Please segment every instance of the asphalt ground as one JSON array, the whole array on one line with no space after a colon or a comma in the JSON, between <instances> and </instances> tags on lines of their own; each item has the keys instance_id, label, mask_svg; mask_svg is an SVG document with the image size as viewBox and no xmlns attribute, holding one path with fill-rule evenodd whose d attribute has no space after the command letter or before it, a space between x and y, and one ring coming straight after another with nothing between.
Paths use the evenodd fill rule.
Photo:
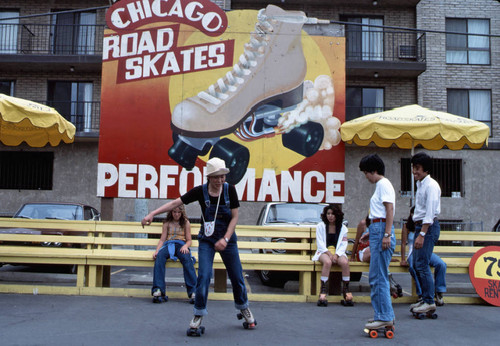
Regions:
<instances>
[{"instance_id":1,"label":"asphalt ground","mask_svg":"<svg viewBox=\"0 0 500 346\"><path fill-rule=\"evenodd\" d=\"M389 340L382 336L377 339L370 339L363 331L364 322L373 316L371 304L357 304L353 307L345 307L338 304L330 304L326 307L318 307L313 303L251 302L250 306L258 322L256 329L247 331L236 317L236 312L232 301L208 301L209 315L202 321L207 331L200 337L187 337L186 332L189 321L192 317L192 306L185 300L173 300L160 304L153 304L149 298L136 298L0 294L0 345L141 345L152 344L177 345L181 344L226 345L313 345L350 344L356 345L390 343L401 345L497 345L499 339L498 324L500 311L498 307L482 305L446 305L437 309L439 317L435 320L430 319L418 320L411 315L406 304L394 304L396 319L395 339Z\"/></svg>"}]
</instances>

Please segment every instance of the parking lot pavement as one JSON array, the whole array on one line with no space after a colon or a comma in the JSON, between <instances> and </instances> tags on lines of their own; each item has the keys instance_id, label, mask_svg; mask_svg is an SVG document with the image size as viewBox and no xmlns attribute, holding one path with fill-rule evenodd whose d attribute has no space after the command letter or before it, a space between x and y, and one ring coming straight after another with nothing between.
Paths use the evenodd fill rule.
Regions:
<instances>
[{"instance_id":1,"label":"parking lot pavement","mask_svg":"<svg viewBox=\"0 0 500 346\"><path fill-rule=\"evenodd\" d=\"M171 300L167 303L153 304L149 298L136 298L69 296L0 294L0 332L2 345L108 345L176 344L231 345L326 345L351 343L355 345L371 344L375 342L363 333L363 324L372 317L373 311L370 304L357 304L353 307L344 307L339 304L330 304L327 308L318 307L313 303L251 302L250 306L258 322L256 330L245 330L238 319L232 301L208 301L209 315L202 321L207 330L201 338L186 337L186 330L192 315L192 306L185 300ZM499 308L485 305L448 305L438 308L439 319L416 320L412 317L406 304L394 304L396 319L395 341L385 341L408 345L424 345L428 344L451 345L498 344L498 324Z\"/></svg>"}]
</instances>

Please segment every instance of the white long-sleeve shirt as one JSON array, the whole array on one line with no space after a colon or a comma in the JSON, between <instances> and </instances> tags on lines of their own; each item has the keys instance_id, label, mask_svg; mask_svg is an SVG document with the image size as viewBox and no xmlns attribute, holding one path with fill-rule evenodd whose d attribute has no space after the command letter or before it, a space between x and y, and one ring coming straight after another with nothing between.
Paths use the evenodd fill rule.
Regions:
<instances>
[{"instance_id":1,"label":"white long-sleeve shirt","mask_svg":"<svg viewBox=\"0 0 500 346\"><path fill-rule=\"evenodd\" d=\"M320 222L316 227L316 236L317 250L315 254L312 259L312 261L317 261L321 254L328 251L326 244L326 226L324 222ZM348 230L346 226L342 225L340 233L338 239L335 252L339 257L345 254L347 248L348 242L347 234Z\"/></svg>"},{"instance_id":2,"label":"white long-sleeve shirt","mask_svg":"<svg viewBox=\"0 0 500 346\"><path fill-rule=\"evenodd\" d=\"M440 206L441 190L439 184L428 174L425 178L420 181L417 181L417 189L415 199L415 209L413 217L413 221L422 221L423 224L431 224L434 222L434 218L440 214Z\"/></svg>"}]
</instances>

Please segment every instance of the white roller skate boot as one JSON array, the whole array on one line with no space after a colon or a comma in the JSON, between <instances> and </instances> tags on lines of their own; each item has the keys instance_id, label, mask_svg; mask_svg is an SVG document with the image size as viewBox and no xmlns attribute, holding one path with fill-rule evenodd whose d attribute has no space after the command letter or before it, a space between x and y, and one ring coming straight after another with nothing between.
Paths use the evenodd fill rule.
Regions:
<instances>
[{"instance_id":1,"label":"white roller skate boot","mask_svg":"<svg viewBox=\"0 0 500 346\"><path fill-rule=\"evenodd\" d=\"M241 320L243 317L246 321L242 323L245 329L253 329L258 324L249 308L244 308L246 309L241 309L239 314L237 314L237 318Z\"/></svg>"},{"instance_id":2,"label":"white roller skate boot","mask_svg":"<svg viewBox=\"0 0 500 346\"><path fill-rule=\"evenodd\" d=\"M194 315L193 319L190 322L189 327L187 330L187 336L201 336L201 334L204 334L205 328L206 327L202 326L201 325L203 318L203 316L198 315Z\"/></svg>"},{"instance_id":3,"label":"white roller skate boot","mask_svg":"<svg viewBox=\"0 0 500 346\"><path fill-rule=\"evenodd\" d=\"M199 138L217 137L231 133L259 106L279 100L282 108L301 102L303 97L302 86L306 73L306 63L302 48L301 37L301 30L303 25L308 19L302 11L286 11L274 5L268 5L266 9L261 9L258 14L254 32L251 33L249 42L245 46L244 52L240 57L233 70L220 78L206 90L177 104L172 113L172 129L175 133L185 136Z\"/></svg>"}]
</instances>

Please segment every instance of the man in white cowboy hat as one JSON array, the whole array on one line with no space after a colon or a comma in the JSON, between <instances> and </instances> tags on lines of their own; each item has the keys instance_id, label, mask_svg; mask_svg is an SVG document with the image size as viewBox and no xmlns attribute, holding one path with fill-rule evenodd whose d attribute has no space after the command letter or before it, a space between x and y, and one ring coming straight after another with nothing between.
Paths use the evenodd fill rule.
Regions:
<instances>
[{"instance_id":1,"label":"man in white cowboy hat","mask_svg":"<svg viewBox=\"0 0 500 346\"><path fill-rule=\"evenodd\" d=\"M229 171L224 161L219 158L213 158L207 161L206 168L207 183L193 188L182 196L165 204L147 215L142 221L143 227L151 223L155 215L170 211L181 205L198 201L202 210L202 217L203 221L198 238L199 242L198 253L199 266L194 309L194 316L190 323L190 328L187 335L199 335L202 318L208 313L206 308L215 252L219 251L232 284L235 306L241 313L246 322L245 326L252 328L257 324L248 306L247 290L245 286L235 230L238 219L239 200L235 187L225 182L226 175Z\"/></svg>"}]
</instances>

